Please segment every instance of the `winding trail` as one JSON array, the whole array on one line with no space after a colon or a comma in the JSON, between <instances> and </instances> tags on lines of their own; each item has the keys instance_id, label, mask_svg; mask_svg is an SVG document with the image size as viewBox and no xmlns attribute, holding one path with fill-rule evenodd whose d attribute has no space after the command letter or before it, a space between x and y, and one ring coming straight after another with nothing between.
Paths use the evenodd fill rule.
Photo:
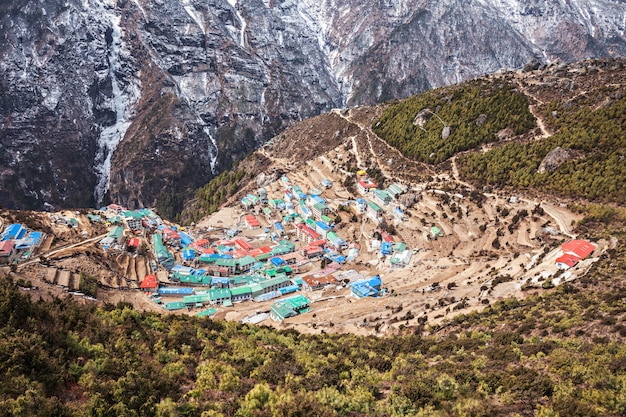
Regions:
<instances>
[{"instance_id":1,"label":"winding trail","mask_svg":"<svg viewBox=\"0 0 626 417\"><path fill-rule=\"evenodd\" d=\"M529 110L537 122L537 125L541 131L541 135L535 138L536 140L545 139L552 136L554 134L548 130L545 124L542 116L537 110L537 106L545 104L542 100L538 98L530 92L527 88L523 86L519 79L517 79L516 83L522 93L531 98L535 103L528 106Z\"/></svg>"},{"instance_id":2,"label":"winding trail","mask_svg":"<svg viewBox=\"0 0 626 417\"><path fill-rule=\"evenodd\" d=\"M406 164L415 164L416 162L409 159L404 156L397 149L378 137L372 130L370 126L366 125L359 121L354 119L352 115L353 109L349 110L347 116L341 109L333 109L331 112L346 120L347 122L356 126L364 133L371 156L375 161L377 166L386 178L392 178L395 176L386 169L386 164L382 163L378 155L374 149L373 141L377 141L377 145L381 145L385 147L388 153L383 153L383 155L393 156L394 160L399 160ZM358 152L358 147L356 143L356 137L352 137L353 145L353 149L360 167L362 167L361 162L362 162Z\"/></svg>"}]
</instances>

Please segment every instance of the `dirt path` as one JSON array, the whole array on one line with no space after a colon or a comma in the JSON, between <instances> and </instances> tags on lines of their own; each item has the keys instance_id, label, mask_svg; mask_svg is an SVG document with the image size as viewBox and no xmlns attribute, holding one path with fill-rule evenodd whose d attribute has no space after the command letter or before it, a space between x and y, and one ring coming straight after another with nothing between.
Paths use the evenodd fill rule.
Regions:
<instances>
[{"instance_id":1,"label":"dirt path","mask_svg":"<svg viewBox=\"0 0 626 417\"><path fill-rule=\"evenodd\" d=\"M582 216L573 213L566 209L562 208L550 203L542 202L541 205L545 212L547 214L556 222L561 232L571 238L576 238L571 232L574 226L571 224L574 223L574 225L577 221L581 220Z\"/></svg>"},{"instance_id":2,"label":"dirt path","mask_svg":"<svg viewBox=\"0 0 626 417\"><path fill-rule=\"evenodd\" d=\"M379 139L377 135L372 131L370 127L354 119L352 115L352 109L349 110L347 115L342 111L334 109L333 112L352 124L357 126L364 134L371 156L375 161L376 165L381 171L385 177L390 178L395 177L386 168L386 164L381 163L378 154L375 152L372 141L377 139L379 144L383 144L386 148L389 154L393 155L406 162L411 162L404 157L404 156L400 154L398 150L392 147L384 141ZM360 168L365 168L362 164L361 166L362 161L359 156L356 144L355 137L352 137L353 147Z\"/></svg>"},{"instance_id":3,"label":"dirt path","mask_svg":"<svg viewBox=\"0 0 626 417\"><path fill-rule=\"evenodd\" d=\"M521 92L534 100L535 104L529 104L528 108L531 113L536 120L537 124L542 134L534 139L538 140L541 139L545 139L553 135L553 133L549 131L545 125L542 115L538 111L538 106L545 104L542 100L538 98L534 95L521 83L519 79L516 79L516 83Z\"/></svg>"},{"instance_id":4,"label":"dirt path","mask_svg":"<svg viewBox=\"0 0 626 417\"><path fill-rule=\"evenodd\" d=\"M60 247L46 253L41 254L38 256L28 261L18 264L18 270L26 266L37 263L41 262L41 256L49 258L65 251L81 247L86 247L102 239L108 235L106 233L74 244L72 244Z\"/></svg>"}]
</instances>

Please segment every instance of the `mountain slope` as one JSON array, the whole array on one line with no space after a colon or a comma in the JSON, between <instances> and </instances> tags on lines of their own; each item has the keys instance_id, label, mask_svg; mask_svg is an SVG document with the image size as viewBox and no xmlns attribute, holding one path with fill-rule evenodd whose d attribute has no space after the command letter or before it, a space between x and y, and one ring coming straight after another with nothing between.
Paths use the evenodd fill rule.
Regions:
<instances>
[{"instance_id":1,"label":"mountain slope","mask_svg":"<svg viewBox=\"0 0 626 417\"><path fill-rule=\"evenodd\" d=\"M181 211L185 193L194 190L294 122L346 104L372 103L451 83L505 67L520 67L531 61L567 60L626 53L621 2L581 0L546 5L532 1L493 2L425 1L375 2L340 0L291 2L213 0L207 3L184 0L166 2L46 0L36 4L24 1L0 3L0 110L0 204L17 208L43 208L45 203L57 206L92 206L110 198L129 206L160 204L172 214Z\"/></svg>"}]
</instances>

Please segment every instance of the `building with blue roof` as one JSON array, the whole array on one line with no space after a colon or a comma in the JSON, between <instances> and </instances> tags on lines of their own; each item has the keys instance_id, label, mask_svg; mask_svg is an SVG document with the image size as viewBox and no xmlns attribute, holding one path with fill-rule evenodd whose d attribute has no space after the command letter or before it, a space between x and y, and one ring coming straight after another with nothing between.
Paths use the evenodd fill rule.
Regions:
<instances>
[{"instance_id":1,"label":"building with blue roof","mask_svg":"<svg viewBox=\"0 0 626 417\"><path fill-rule=\"evenodd\" d=\"M193 294L194 290L193 288L187 287L160 287L158 290L159 295L189 295Z\"/></svg>"},{"instance_id":2,"label":"building with blue roof","mask_svg":"<svg viewBox=\"0 0 626 417\"><path fill-rule=\"evenodd\" d=\"M194 259L195 257L195 253L193 249L183 249L182 254L183 260L188 261L190 261Z\"/></svg>"},{"instance_id":3,"label":"building with blue roof","mask_svg":"<svg viewBox=\"0 0 626 417\"><path fill-rule=\"evenodd\" d=\"M360 280L350 284L351 292L356 298L373 297L379 296L381 290L382 282L381 277L377 275L375 276Z\"/></svg>"},{"instance_id":4,"label":"building with blue roof","mask_svg":"<svg viewBox=\"0 0 626 417\"><path fill-rule=\"evenodd\" d=\"M2 234L2 240L17 240L23 238L27 231L26 227L22 224L10 224L5 230Z\"/></svg>"},{"instance_id":5,"label":"building with blue roof","mask_svg":"<svg viewBox=\"0 0 626 417\"><path fill-rule=\"evenodd\" d=\"M381 249L381 253L384 255L390 255L392 252L392 244L391 242L383 241L382 244Z\"/></svg>"},{"instance_id":6,"label":"building with blue roof","mask_svg":"<svg viewBox=\"0 0 626 417\"><path fill-rule=\"evenodd\" d=\"M29 233L23 238L16 241L15 246L15 250L24 250L36 248L40 244L43 239L44 235L42 232L34 231Z\"/></svg>"},{"instance_id":7,"label":"building with blue roof","mask_svg":"<svg viewBox=\"0 0 626 417\"><path fill-rule=\"evenodd\" d=\"M188 234L184 232L179 232L179 234L181 241L182 246L187 246L194 242L195 239Z\"/></svg>"},{"instance_id":8,"label":"building with blue roof","mask_svg":"<svg viewBox=\"0 0 626 417\"><path fill-rule=\"evenodd\" d=\"M284 264L285 262L282 258L276 257L270 258L270 263L271 263L275 266L279 266Z\"/></svg>"},{"instance_id":9,"label":"building with blue roof","mask_svg":"<svg viewBox=\"0 0 626 417\"><path fill-rule=\"evenodd\" d=\"M280 222L275 222L274 225L275 230L278 235L281 236L285 235L285 229L282 223Z\"/></svg>"},{"instance_id":10,"label":"building with blue roof","mask_svg":"<svg viewBox=\"0 0 626 417\"><path fill-rule=\"evenodd\" d=\"M361 198L360 198L356 200L355 204L358 212L360 213L364 213L367 207L367 203L365 199Z\"/></svg>"},{"instance_id":11,"label":"building with blue roof","mask_svg":"<svg viewBox=\"0 0 626 417\"><path fill-rule=\"evenodd\" d=\"M322 237L326 238L329 231L331 231L331 227L327 224L320 220L321 221L316 221L315 225L315 229Z\"/></svg>"}]
</instances>

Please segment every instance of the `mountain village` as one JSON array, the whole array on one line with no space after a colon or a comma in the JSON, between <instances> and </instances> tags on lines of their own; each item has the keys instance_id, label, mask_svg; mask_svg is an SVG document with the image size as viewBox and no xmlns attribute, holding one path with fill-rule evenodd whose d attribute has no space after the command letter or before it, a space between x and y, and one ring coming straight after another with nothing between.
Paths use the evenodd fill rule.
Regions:
<instances>
[{"instance_id":1,"label":"mountain village","mask_svg":"<svg viewBox=\"0 0 626 417\"><path fill-rule=\"evenodd\" d=\"M480 204L473 203L466 193L407 183L399 178L382 187L362 168L346 187L341 181L342 145L330 153L307 162L304 169L292 171L239 196L238 200L198 223L185 228L164 220L151 209L130 210L115 204L90 212L47 213L53 233L47 234L18 223L4 224L0 249L0 262L27 281L53 284L75 295L96 296L80 290L89 287L80 281L94 278L100 288L98 299L110 292L122 294L117 300L142 301L140 308L282 326L292 326L303 331L389 332L402 325L438 323L456 313L480 309L494 300L552 287L585 273L607 242L593 243L574 239L567 228L577 216L565 208L511 196L490 195ZM99 271L74 261L88 250L98 251L107 259L117 259L115 273ZM74 234L61 245L54 240L61 232ZM504 217L517 213L506 231ZM442 185L451 179L441 177Z\"/></svg>"}]
</instances>

